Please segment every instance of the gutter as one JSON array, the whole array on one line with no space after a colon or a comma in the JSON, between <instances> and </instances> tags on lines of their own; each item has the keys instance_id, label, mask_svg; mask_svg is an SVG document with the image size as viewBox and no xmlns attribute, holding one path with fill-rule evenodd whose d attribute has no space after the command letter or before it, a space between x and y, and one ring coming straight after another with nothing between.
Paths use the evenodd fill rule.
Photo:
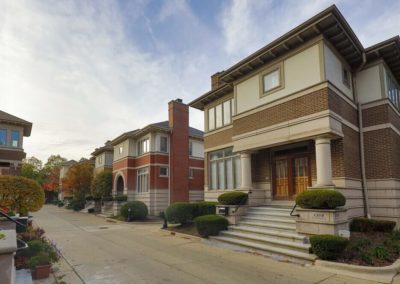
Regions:
<instances>
[{"instance_id":1,"label":"gutter","mask_svg":"<svg viewBox=\"0 0 400 284\"><path fill-rule=\"evenodd\" d=\"M364 143L363 124L362 109L361 104L359 101L357 105L358 107L359 132L360 153L361 171L362 183L362 187L364 202L364 214L369 220L371 217L369 203L367 183L366 177L365 166ZM357 68L355 73L357 74L364 67L366 63L366 54L364 51L362 54L362 64ZM356 97L358 102L358 96L356 86L356 79L357 78L353 77L353 88L355 91Z\"/></svg>"}]
</instances>

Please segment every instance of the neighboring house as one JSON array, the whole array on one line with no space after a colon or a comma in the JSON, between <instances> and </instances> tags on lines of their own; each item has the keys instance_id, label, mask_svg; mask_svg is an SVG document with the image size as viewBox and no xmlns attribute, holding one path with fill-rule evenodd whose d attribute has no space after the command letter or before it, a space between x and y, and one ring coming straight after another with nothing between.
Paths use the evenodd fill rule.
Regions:
<instances>
[{"instance_id":1,"label":"neighboring house","mask_svg":"<svg viewBox=\"0 0 400 284\"><path fill-rule=\"evenodd\" d=\"M32 123L12 115L0 110L0 175L19 175L21 171L21 166L22 160L27 156L23 149L23 137L29 137L31 133L32 127Z\"/></svg>"},{"instance_id":2,"label":"neighboring house","mask_svg":"<svg viewBox=\"0 0 400 284\"><path fill-rule=\"evenodd\" d=\"M151 215L157 215L173 202L203 200L203 172L204 168L203 147L203 132L189 126L189 113L188 106L178 99L169 103L169 120L148 125L144 128L124 133L111 142L114 147L113 178L113 194L128 194L128 200L139 200L144 202L148 207Z\"/></svg>"},{"instance_id":3,"label":"neighboring house","mask_svg":"<svg viewBox=\"0 0 400 284\"><path fill-rule=\"evenodd\" d=\"M104 146L95 149L93 153L91 153L91 154L94 159L94 174L96 174L105 171L112 171L113 163L113 156L114 148L111 144L111 141L107 141Z\"/></svg>"},{"instance_id":4,"label":"neighboring house","mask_svg":"<svg viewBox=\"0 0 400 284\"><path fill-rule=\"evenodd\" d=\"M67 172L68 172L69 168L77 163L75 160L70 160L65 162L60 166L59 185L59 195L58 199L60 200L64 200L66 198L72 198L72 192L71 192L63 187L63 180L66 176Z\"/></svg>"},{"instance_id":5,"label":"neighboring house","mask_svg":"<svg viewBox=\"0 0 400 284\"><path fill-rule=\"evenodd\" d=\"M371 216L400 222L400 53L400 40L398 36L365 49L336 6L332 6L229 68L212 76L212 89L188 105L204 111L205 127L204 143L205 159L205 200L216 200L221 193L232 190L249 192L249 205L287 204L293 206L295 196L311 187L320 188L331 188L341 192L346 196L349 217L363 216L369 203Z\"/></svg>"}]
</instances>

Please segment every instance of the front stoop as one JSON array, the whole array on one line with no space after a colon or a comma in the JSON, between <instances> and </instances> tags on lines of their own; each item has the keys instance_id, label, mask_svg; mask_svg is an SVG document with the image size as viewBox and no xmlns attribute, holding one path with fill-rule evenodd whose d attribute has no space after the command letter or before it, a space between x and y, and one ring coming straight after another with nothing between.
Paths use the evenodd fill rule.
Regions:
<instances>
[{"instance_id":1,"label":"front stoop","mask_svg":"<svg viewBox=\"0 0 400 284\"><path fill-rule=\"evenodd\" d=\"M315 262L316 256L309 253L310 245L307 236L296 233L296 222L295 217L289 216L292 208L287 206L260 206L258 207L250 207L245 215L244 215L236 226L229 226L229 230L220 232L219 236L210 237L211 240L223 243L231 248L235 249L235 247L249 251L273 257L283 261L288 261L303 264L309 264Z\"/></svg>"}]
</instances>

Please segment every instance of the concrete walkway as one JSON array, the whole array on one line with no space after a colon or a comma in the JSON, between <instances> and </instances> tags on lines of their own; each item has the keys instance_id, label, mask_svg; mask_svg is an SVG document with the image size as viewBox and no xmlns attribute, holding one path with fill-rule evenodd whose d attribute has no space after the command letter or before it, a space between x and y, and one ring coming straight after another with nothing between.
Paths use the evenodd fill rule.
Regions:
<instances>
[{"instance_id":1,"label":"concrete walkway","mask_svg":"<svg viewBox=\"0 0 400 284\"><path fill-rule=\"evenodd\" d=\"M69 284L80 283L189 283L334 283L375 283L348 277L341 276L316 270L311 267L304 267L292 264L280 262L264 257L241 252L232 251L207 245L200 240L171 235L160 231L160 224L132 224L110 223L101 218L87 214L74 212L59 208L52 205L46 205L41 211L34 214L34 219L37 224L45 229L49 238L55 241L62 252L65 259L61 266L66 276L62 279Z\"/></svg>"}]
</instances>

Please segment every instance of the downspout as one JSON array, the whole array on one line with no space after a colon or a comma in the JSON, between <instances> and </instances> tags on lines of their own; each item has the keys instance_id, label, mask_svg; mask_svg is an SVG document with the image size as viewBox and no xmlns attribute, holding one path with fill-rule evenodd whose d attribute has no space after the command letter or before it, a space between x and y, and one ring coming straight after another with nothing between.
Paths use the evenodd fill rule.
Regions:
<instances>
[{"instance_id":1,"label":"downspout","mask_svg":"<svg viewBox=\"0 0 400 284\"><path fill-rule=\"evenodd\" d=\"M369 203L367 183L365 168L364 142L363 127L362 105L361 104L358 99L358 95L356 86L355 81L356 83L356 79L353 75L353 88L355 92L357 99L359 127L360 158L361 166L362 187L364 202L364 214L367 218L371 218ZM366 56L364 51L362 54L362 61L361 65L357 68L356 73L357 74L365 66L366 62Z\"/></svg>"}]
</instances>

